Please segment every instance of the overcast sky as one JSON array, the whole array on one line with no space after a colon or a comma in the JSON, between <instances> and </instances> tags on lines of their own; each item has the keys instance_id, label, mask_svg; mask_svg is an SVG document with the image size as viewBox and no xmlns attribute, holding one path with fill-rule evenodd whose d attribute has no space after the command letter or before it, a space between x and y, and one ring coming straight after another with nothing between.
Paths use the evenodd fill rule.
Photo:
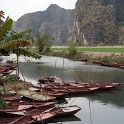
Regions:
<instances>
[{"instance_id":1,"label":"overcast sky","mask_svg":"<svg viewBox=\"0 0 124 124\"><path fill-rule=\"evenodd\" d=\"M27 13L39 11L43 11L47 9L51 4L56 4L61 7L67 9L74 9L75 7L75 2L76 4L77 0L0 0L0 10L4 11L5 12L4 16L6 17L8 16L14 20L15 21L20 17L25 14Z\"/></svg>"}]
</instances>

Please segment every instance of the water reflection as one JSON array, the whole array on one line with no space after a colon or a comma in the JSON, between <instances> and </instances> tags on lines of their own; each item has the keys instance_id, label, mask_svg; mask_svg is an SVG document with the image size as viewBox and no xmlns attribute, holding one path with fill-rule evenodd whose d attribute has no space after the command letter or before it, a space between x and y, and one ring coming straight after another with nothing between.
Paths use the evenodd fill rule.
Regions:
<instances>
[{"instance_id":1,"label":"water reflection","mask_svg":"<svg viewBox=\"0 0 124 124\"><path fill-rule=\"evenodd\" d=\"M119 87L112 90L113 91L104 92L100 92L99 91L98 96L88 98L92 101L98 101L104 104L109 104L115 107L116 107L124 109L124 101L123 96L124 92L123 88L124 90L124 85L120 86Z\"/></svg>"},{"instance_id":2,"label":"water reflection","mask_svg":"<svg viewBox=\"0 0 124 124\"><path fill-rule=\"evenodd\" d=\"M32 59L31 60L21 57L19 58L20 64L19 63L20 71L23 75L20 74L20 77L32 82L33 84L37 83L38 78L49 76L54 74L66 81L78 81L80 80L85 82L88 80L92 80L95 82L124 82L124 70L116 68L112 68L99 66L95 65L88 65L87 63L78 61L74 61L57 57L42 56L42 59L41 59L37 61ZM59 104L65 103L67 105L72 105L76 104L82 108L82 110L75 114L75 116L68 118L59 118L52 121L51 123L55 123L74 124L123 124L124 120L124 101L123 97L124 91L124 85L120 85L120 86L114 89L107 91L99 91L93 94L84 94L69 96L59 100ZM12 55L10 58L12 59Z\"/></svg>"},{"instance_id":3,"label":"water reflection","mask_svg":"<svg viewBox=\"0 0 124 124\"><path fill-rule=\"evenodd\" d=\"M63 117L59 117L57 118L52 120L49 124L55 123L60 124L64 124L65 122L68 123L66 122L70 123L73 122L74 123L81 122L81 119L74 115L72 116Z\"/></svg>"},{"instance_id":4,"label":"water reflection","mask_svg":"<svg viewBox=\"0 0 124 124\"><path fill-rule=\"evenodd\" d=\"M47 57L43 56L42 59L42 65L41 63L31 62L20 62L20 70L24 72L24 73L27 78L29 77L33 77L37 78L44 77L51 75L55 75L54 74L62 78L66 81L76 81L80 80L86 82L89 78L89 80L93 80L95 82L100 82L98 81L107 82L123 82L124 80L124 71L121 69L105 67L93 65L86 65L86 63L82 62L67 60L69 59L57 58L57 59L54 57Z\"/></svg>"}]
</instances>

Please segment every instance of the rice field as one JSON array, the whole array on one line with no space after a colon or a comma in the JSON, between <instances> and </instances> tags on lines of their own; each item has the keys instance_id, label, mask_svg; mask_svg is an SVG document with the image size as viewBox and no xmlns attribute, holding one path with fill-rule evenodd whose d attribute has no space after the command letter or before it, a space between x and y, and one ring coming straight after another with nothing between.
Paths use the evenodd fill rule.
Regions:
<instances>
[{"instance_id":1,"label":"rice field","mask_svg":"<svg viewBox=\"0 0 124 124\"><path fill-rule=\"evenodd\" d=\"M115 53L124 53L124 46L107 46L103 47L76 47L77 51L82 52L102 52ZM68 48L64 46L55 46L51 47L51 50L58 50L63 51L68 50Z\"/></svg>"}]
</instances>

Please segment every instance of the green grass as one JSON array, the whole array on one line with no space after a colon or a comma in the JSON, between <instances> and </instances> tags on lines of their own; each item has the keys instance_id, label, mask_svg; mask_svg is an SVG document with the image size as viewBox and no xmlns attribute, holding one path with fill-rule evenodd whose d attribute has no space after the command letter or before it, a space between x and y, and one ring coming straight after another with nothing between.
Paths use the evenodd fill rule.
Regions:
<instances>
[{"instance_id":1,"label":"green grass","mask_svg":"<svg viewBox=\"0 0 124 124\"><path fill-rule=\"evenodd\" d=\"M103 52L116 53L124 53L124 47L113 47L109 46L111 47L77 47L77 51L88 52ZM67 47L51 47L51 50L59 50L64 51L68 49Z\"/></svg>"},{"instance_id":2,"label":"green grass","mask_svg":"<svg viewBox=\"0 0 124 124\"><path fill-rule=\"evenodd\" d=\"M58 47L51 47L50 50L59 50L64 51L68 49L69 48L61 47L62 48Z\"/></svg>"}]
</instances>

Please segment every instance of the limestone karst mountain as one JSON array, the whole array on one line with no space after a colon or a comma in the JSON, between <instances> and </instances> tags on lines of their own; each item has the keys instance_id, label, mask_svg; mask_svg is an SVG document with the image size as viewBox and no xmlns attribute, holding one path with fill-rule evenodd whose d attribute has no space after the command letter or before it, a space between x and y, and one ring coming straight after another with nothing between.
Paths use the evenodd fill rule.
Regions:
<instances>
[{"instance_id":1,"label":"limestone karst mountain","mask_svg":"<svg viewBox=\"0 0 124 124\"><path fill-rule=\"evenodd\" d=\"M32 13L29 13L22 16L14 23L13 28L14 30L19 31L27 29L32 29L33 33L34 36L37 31L40 31L41 34L49 34L51 35L55 45L59 45L66 44L66 41L68 37L72 35L73 24L74 20L74 10L67 10L58 6L59 5L52 4L44 11L40 11Z\"/></svg>"},{"instance_id":2,"label":"limestone karst mountain","mask_svg":"<svg viewBox=\"0 0 124 124\"><path fill-rule=\"evenodd\" d=\"M49 34L51 35L54 42L54 45L66 45L67 43L67 39L71 36L73 37L74 41L79 43L79 45L112 45L119 44L123 45L124 43L124 0L77 0L75 7L76 8L72 10L68 10L60 7L58 5L52 4L44 11L40 11L26 14L20 17L13 25L14 30L18 31L28 29L32 29L33 33L31 34L35 35L38 30L42 34Z\"/></svg>"},{"instance_id":3,"label":"limestone karst mountain","mask_svg":"<svg viewBox=\"0 0 124 124\"><path fill-rule=\"evenodd\" d=\"M75 18L73 30L73 37L75 41L81 43L79 44L88 45L98 45L102 44L107 45L121 44L123 43L124 35L123 37L124 29L124 1L122 0L78 0L76 4L75 11Z\"/></svg>"}]
</instances>

